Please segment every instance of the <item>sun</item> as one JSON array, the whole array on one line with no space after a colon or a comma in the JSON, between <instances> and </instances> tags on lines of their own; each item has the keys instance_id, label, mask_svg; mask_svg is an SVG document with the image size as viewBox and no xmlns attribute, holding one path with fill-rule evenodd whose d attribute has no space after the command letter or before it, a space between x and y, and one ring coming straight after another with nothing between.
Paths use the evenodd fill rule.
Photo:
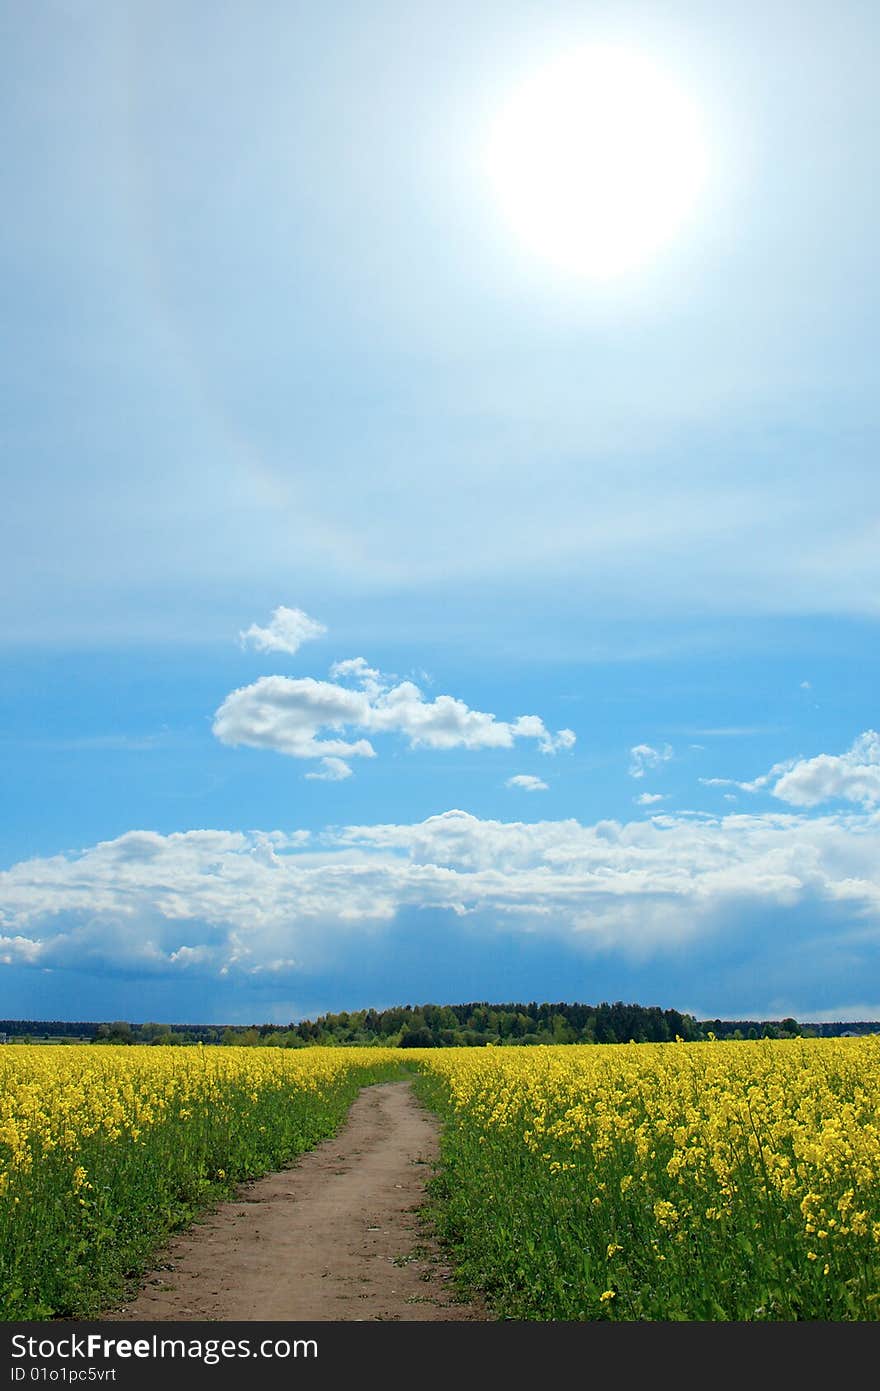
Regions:
<instances>
[{"instance_id":1,"label":"sun","mask_svg":"<svg viewBox=\"0 0 880 1391\"><path fill-rule=\"evenodd\" d=\"M649 261L677 236L698 203L707 169L703 116L699 108L671 78L642 55L602 45L577 50L536 73L511 94L491 126L486 153L487 172L500 208L516 236L528 250L568 272L603 280L635 269Z\"/></svg>"}]
</instances>

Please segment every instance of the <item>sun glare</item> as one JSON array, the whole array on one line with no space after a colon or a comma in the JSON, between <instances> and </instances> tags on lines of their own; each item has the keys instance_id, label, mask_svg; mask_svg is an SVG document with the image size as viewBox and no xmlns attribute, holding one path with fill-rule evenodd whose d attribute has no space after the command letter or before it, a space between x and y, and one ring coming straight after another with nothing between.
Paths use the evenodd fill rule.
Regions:
<instances>
[{"instance_id":1,"label":"sun glare","mask_svg":"<svg viewBox=\"0 0 880 1391\"><path fill-rule=\"evenodd\" d=\"M487 153L488 174L503 213L521 242L532 252L570 273L602 279L638 268L674 239L697 203L707 164L700 110L674 82L644 57L613 48L591 47L570 54L536 74L517 89L501 109L490 132Z\"/></svg>"}]
</instances>

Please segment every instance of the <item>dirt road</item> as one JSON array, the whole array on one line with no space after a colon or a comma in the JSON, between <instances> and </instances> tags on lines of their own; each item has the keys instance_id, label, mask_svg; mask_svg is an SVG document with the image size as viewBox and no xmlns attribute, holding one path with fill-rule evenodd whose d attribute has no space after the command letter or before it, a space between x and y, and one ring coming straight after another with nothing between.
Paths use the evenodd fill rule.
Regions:
<instances>
[{"instance_id":1,"label":"dirt road","mask_svg":"<svg viewBox=\"0 0 880 1391\"><path fill-rule=\"evenodd\" d=\"M142 1283L139 1295L109 1317L116 1320L248 1320L252 1321L479 1320L488 1317L480 1307L454 1302L449 1272L435 1245L422 1229L418 1213L437 1150L437 1120L418 1103L408 1082L372 1086L361 1091L342 1130L288 1168L242 1186L236 1199L224 1203L170 1243Z\"/></svg>"}]
</instances>

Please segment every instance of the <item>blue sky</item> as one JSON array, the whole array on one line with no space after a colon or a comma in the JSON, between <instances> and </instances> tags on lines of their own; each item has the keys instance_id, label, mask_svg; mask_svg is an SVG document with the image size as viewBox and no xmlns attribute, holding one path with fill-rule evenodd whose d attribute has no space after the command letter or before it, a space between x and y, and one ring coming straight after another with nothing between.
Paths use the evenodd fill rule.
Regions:
<instances>
[{"instance_id":1,"label":"blue sky","mask_svg":"<svg viewBox=\"0 0 880 1391\"><path fill-rule=\"evenodd\" d=\"M878 501L876 11L861 4L501 4L76 4L3 11L6 218L0 231L6 322L0 632L0 1016L252 1022L411 1000L624 998L724 1017L880 1018L880 740L877 735ZM675 235L619 274L553 261L503 213L486 160L488 133L522 85L563 60L608 48L660 71L690 103L706 157L698 189ZM582 132L614 160L615 124ZM568 182L588 181L576 142Z\"/></svg>"}]
</instances>

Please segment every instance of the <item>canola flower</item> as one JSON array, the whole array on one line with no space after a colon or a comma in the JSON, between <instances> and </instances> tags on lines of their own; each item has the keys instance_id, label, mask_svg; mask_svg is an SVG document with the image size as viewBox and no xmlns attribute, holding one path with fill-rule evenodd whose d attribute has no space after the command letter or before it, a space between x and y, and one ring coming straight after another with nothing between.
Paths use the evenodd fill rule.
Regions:
<instances>
[{"instance_id":1,"label":"canola flower","mask_svg":"<svg viewBox=\"0 0 880 1391\"><path fill-rule=\"evenodd\" d=\"M419 1055L433 1080L421 1084L448 1118L440 1220L456 1251L464 1278L482 1287L501 1313L523 1319L876 1319L880 1295L880 1037L865 1038L811 1039L426 1051Z\"/></svg>"}]
</instances>

